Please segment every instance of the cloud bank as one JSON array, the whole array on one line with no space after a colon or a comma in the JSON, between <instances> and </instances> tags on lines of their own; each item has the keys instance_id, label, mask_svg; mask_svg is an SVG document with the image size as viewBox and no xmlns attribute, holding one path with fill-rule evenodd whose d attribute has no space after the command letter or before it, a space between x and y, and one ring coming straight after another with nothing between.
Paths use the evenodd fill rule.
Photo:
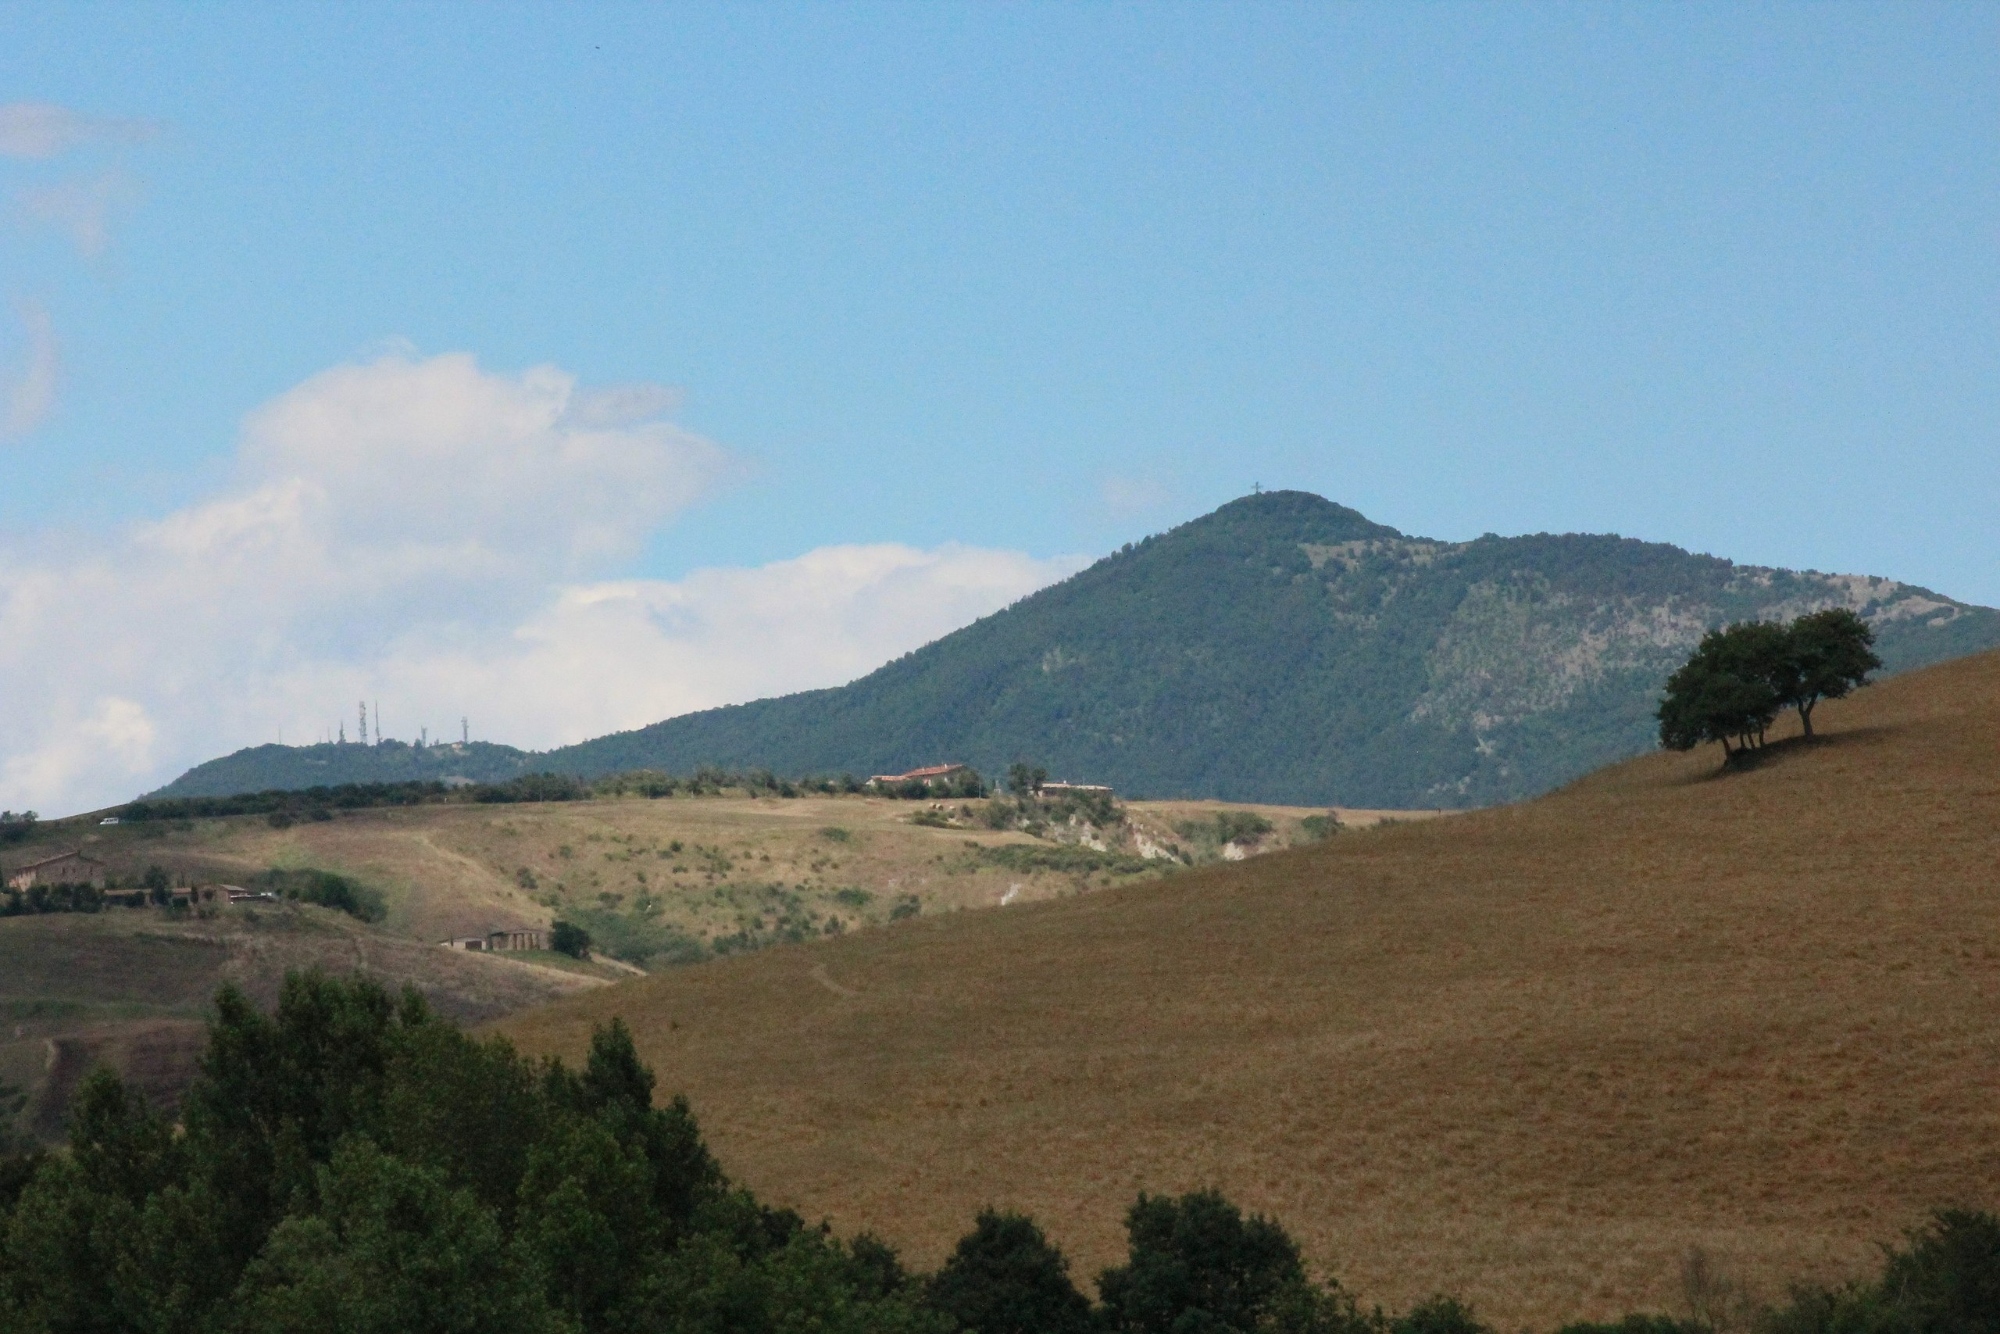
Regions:
<instances>
[{"instance_id":1,"label":"cloud bank","mask_svg":"<svg viewBox=\"0 0 2000 1334\"><path fill-rule=\"evenodd\" d=\"M154 123L140 119L96 117L54 104L21 102L0 104L0 156L29 160L48 160L93 143L136 143L152 138L159 130Z\"/></svg>"},{"instance_id":2,"label":"cloud bank","mask_svg":"<svg viewBox=\"0 0 2000 1334\"><path fill-rule=\"evenodd\" d=\"M555 367L497 375L465 355L397 356L320 373L248 416L228 484L200 502L106 538L38 534L0 556L0 805L57 813L110 804L165 781L193 762L265 740L307 741L351 716L355 700L380 700L389 736L449 732L468 714L476 736L543 748L705 707L845 681L1075 570L1080 562L961 547L837 546L754 569L709 569L672 582L613 577L653 531L731 477L736 465L726 451L665 419L675 397L656 385L588 391Z\"/></svg>"}]
</instances>

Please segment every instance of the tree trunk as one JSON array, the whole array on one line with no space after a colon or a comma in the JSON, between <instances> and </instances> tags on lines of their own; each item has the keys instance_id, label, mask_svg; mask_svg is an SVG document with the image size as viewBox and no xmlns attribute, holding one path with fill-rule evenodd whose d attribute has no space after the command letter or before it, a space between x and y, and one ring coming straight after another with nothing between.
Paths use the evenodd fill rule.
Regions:
<instances>
[{"instance_id":1,"label":"tree trunk","mask_svg":"<svg viewBox=\"0 0 2000 1334\"><path fill-rule=\"evenodd\" d=\"M1814 737L1812 722L1812 711L1817 701L1816 699L1801 700L1797 707L1802 723L1804 736L1809 740Z\"/></svg>"}]
</instances>

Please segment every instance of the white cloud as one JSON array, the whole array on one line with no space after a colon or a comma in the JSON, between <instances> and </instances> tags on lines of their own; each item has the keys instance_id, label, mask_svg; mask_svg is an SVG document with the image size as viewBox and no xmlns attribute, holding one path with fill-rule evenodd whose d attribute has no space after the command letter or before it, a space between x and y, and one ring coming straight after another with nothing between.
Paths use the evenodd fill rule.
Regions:
<instances>
[{"instance_id":1,"label":"white cloud","mask_svg":"<svg viewBox=\"0 0 2000 1334\"><path fill-rule=\"evenodd\" d=\"M0 104L0 156L39 160L54 158L88 143L136 143L155 136L158 128L154 123L140 119L95 117L53 104L21 102Z\"/></svg>"},{"instance_id":2,"label":"white cloud","mask_svg":"<svg viewBox=\"0 0 2000 1334\"><path fill-rule=\"evenodd\" d=\"M630 580L569 585L517 627L510 652L455 652L417 641L398 648L381 665L414 696L441 702L469 698L486 719L497 709L511 741L543 747L645 725L683 712L846 682L1081 568L1077 558L1037 560L1021 553L947 545L932 550L879 544L831 546L760 567L707 569L677 581ZM437 717L456 718L452 705Z\"/></svg>"},{"instance_id":3,"label":"white cloud","mask_svg":"<svg viewBox=\"0 0 2000 1334\"><path fill-rule=\"evenodd\" d=\"M732 474L727 453L661 418L673 397L649 385L589 393L554 367L505 376L481 370L469 356L389 356L317 375L248 416L231 482L204 501L59 556L45 534L0 555L1 805L53 812L105 805L167 780L188 764L283 733L298 742L351 717L355 699L381 700L392 736L453 731L461 713L473 716L476 734L541 748L707 706L842 682L1072 571L1078 563L952 546L926 552L896 545L830 547L756 569L705 570L673 582L606 578L649 534Z\"/></svg>"},{"instance_id":4,"label":"white cloud","mask_svg":"<svg viewBox=\"0 0 2000 1334\"><path fill-rule=\"evenodd\" d=\"M109 245L112 216L137 204L141 193L137 184L127 173L114 169L89 177L22 189L16 199L28 220L66 233L80 256L92 260L102 255Z\"/></svg>"},{"instance_id":5,"label":"white cloud","mask_svg":"<svg viewBox=\"0 0 2000 1334\"><path fill-rule=\"evenodd\" d=\"M60 363L59 351L48 310L38 302L23 301L18 310L28 339L21 368L0 374L0 442L18 439L37 428L53 409Z\"/></svg>"}]
</instances>

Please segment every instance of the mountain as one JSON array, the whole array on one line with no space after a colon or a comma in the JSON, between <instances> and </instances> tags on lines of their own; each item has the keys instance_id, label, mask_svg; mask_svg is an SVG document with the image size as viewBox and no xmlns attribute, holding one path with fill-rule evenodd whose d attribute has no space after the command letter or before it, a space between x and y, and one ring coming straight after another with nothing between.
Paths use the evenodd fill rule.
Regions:
<instances>
[{"instance_id":1,"label":"mountain","mask_svg":"<svg viewBox=\"0 0 2000 1334\"><path fill-rule=\"evenodd\" d=\"M1546 534L1449 543L1408 536L1313 494L1292 491L1256 494L1107 557L1083 572L841 687L705 711L525 758L519 764L586 775L632 769L765 768L785 775L892 772L939 760L967 761L991 774L1024 759L1071 780L1109 783L1130 795L1383 807L1472 807L1532 795L1653 745L1652 710L1665 677L1708 628L1739 619L1789 617L1826 606L1852 606L1873 624L1888 671L1908 669L2000 644L2000 613L1887 579L1754 567L1616 536ZM193 769L160 795L198 795L309 781L261 748ZM470 758L452 772L471 778L508 775L473 770Z\"/></svg>"},{"instance_id":2,"label":"mountain","mask_svg":"<svg viewBox=\"0 0 2000 1334\"><path fill-rule=\"evenodd\" d=\"M494 1025L535 1055L581 1056L594 1026L620 1017L669 1096L685 1092L726 1172L775 1204L881 1236L920 1268L942 1262L971 1212L987 1206L1031 1212L1084 1276L1124 1259L1123 1214L1135 1195L1210 1188L1285 1223L1315 1269L1396 1310L1439 1290L1463 1295L1492 1329L1515 1330L1685 1308L1680 1268L1690 1249L1770 1299L1792 1280L1836 1281L1878 1268L1877 1243L1945 1205L1992 1209L2000 1195L1993 1074L1999 1020L2000 652L1904 675L1823 706L1814 744L1784 718L1760 764L1722 772L1718 747L1641 757L1529 802L1333 837L1309 847L1027 906L938 916L669 973L510 1016Z\"/></svg>"}]
</instances>

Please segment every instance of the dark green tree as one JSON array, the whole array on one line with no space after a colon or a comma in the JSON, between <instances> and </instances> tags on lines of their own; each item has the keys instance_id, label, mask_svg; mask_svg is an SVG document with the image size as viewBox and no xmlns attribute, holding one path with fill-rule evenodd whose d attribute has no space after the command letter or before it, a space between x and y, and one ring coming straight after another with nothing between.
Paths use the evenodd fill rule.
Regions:
<instances>
[{"instance_id":1,"label":"dark green tree","mask_svg":"<svg viewBox=\"0 0 2000 1334\"><path fill-rule=\"evenodd\" d=\"M1874 632L1858 614L1846 608L1831 608L1797 618L1787 630L1788 642L1783 671L1777 686L1781 701L1797 709L1805 736L1813 737L1812 712L1821 699L1840 699L1867 682L1868 673L1882 667L1881 659L1873 652Z\"/></svg>"},{"instance_id":2,"label":"dark green tree","mask_svg":"<svg viewBox=\"0 0 2000 1334\"><path fill-rule=\"evenodd\" d=\"M1689 750L1707 741L1721 742L1727 760L1762 743L1766 730L1783 703L1773 679L1786 657L1788 635L1782 627L1766 622L1747 622L1708 632L1687 662L1670 677L1657 713L1661 745L1672 750Z\"/></svg>"},{"instance_id":3,"label":"dark green tree","mask_svg":"<svg viewBox=\"0 0 2000 1334\"><path fill-rule=\"evenodd\" d=\"M1854 1281L1837 1288L1806 1286L1795 1288L1786 1306L1770 1313L1761 1326L1769 1334L2000 1334L2000 1219L1987 1212L1953 1209L1936 1212L1928 1226L1908 1234L1905 1247L1889 1249L1879 1281Z\"/></svg>"},{"instance_id":4,"label":"dark green tree","mask_svg":"<svg viewBox=\"0 0 2000 1334\"><path fill-rule=\"evenodd\" d=\"M225 1328L244 1334L281 1330L294 1334L476 1334L491 1330L558 1333L564 1326L537 1293L534 1272L507 1244L496 1218L468 1191L450 1189L438 1174L384 1153L364 1136L345 1140L316 1175L317 1208L282 1220L244 1276Z\"/></svg>"},{"instance_id":5,"label":"dark green tree","mask_svg":"<svg viewBox=\"0 0 2000 1334\"><path fill-rule=\"evenodd\" d=\"M1091 1305L1070 1279L1068 1261L1028 1216L998 1212L989 1208L979 1213L973 1230L960 1239L953 1253L927 1286L926 1302L950 1317L969 1334L1083 1334L1092 1328Z\"/></svg>"},{"instance_id":6,"label":"dark green tree","mask_svg":"<svg viewBox=\"0 0 2000 1334\"><path fill-rule=\"evenodd\" d=\"M553 923L551 934L551 949L581 960L589 958L592 941L589 932L582 927L567 921L558 920Z\"/></svg>"},{"instance_id":7,"label":"dark green tree","mask_svg":"<svg viewBox=\"0 0 2000 1334\"><path fill-rule=\"evenodd\" d=\"M1021 761L1009 766L1007 785L1008 791L1017 797L1028 797L1038 795L1049 778L1047 768L1033 767Z\"/></svg>"},{"instance_id":8,"label":"dark green tree","mask_svg":"<svg viewBox=\"0 0 2000 1334\"><path fill-rule=\"evenodd\" d=\"M1319 1302L1304 1272L1296 1244L1275 1221L1259 1216L1245 1217L1217 1191L1203 1191L1176 1198L1141 1195L1127 1214L1128 1264L1103 1272L1098 1283L1107 1327L1122 1334L1243 1334L1267 1328L1283 1314L1292 1329L1339 1329L1338 1313Z\"/></svg>"}]
</instances>

